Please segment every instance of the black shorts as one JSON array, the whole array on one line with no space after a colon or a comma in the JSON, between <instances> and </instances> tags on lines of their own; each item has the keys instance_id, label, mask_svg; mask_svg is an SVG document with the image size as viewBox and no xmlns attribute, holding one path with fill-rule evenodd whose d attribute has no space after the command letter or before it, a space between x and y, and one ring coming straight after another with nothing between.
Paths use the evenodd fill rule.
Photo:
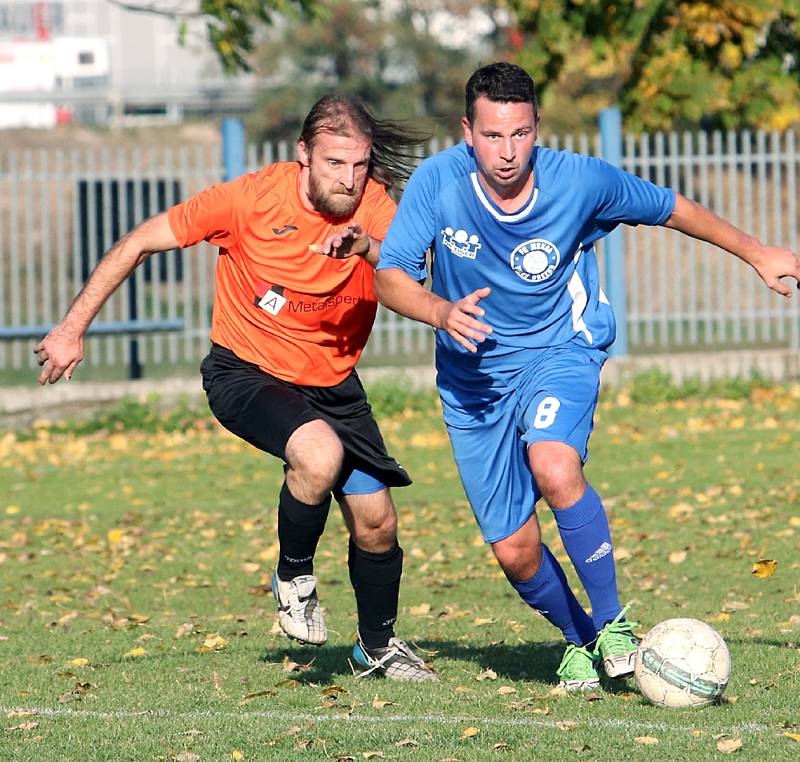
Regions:
<instances>
[{"instance_id":1,"label":"black shorts","mask_svg":"<svg viewBox=\"0 0 800 762\"><path fill-rule=\"evenodd\" d=\"M255 365L242 360L227 348L213 343L210 353L201 363L203 385L212 413L225 428L256 447L285 461L285 447L292 433L303 424L320 419L329 424L341 441L345 452L342 475L357 469L380 481L387 487L408 486L412 482L406 472L388 453L360 381L354 370L341 384L331 387L316 387L296 385L272 376Z\"/></svg>"}]
</instances>

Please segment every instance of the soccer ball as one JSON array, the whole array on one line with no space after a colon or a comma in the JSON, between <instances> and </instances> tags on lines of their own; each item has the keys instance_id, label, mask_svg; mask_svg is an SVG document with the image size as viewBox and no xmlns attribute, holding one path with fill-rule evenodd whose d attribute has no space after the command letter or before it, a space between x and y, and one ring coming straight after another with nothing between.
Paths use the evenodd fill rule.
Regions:
<instances>
[{"instance_id":1,"label":"soccer ball","mask_svg":"<svg viewBox=\"0 0 800 762\"><path fill-rule=\"evenodd\" d=\"M643 638L636 654L634 674L642 695L655 705L666 707L694 707L705 706L718 700L728 684L731 673L731 658L725 641L713 628L699 620L687 618L676 618L663 621L652 628Z\"/></svg>"}]
</instances>

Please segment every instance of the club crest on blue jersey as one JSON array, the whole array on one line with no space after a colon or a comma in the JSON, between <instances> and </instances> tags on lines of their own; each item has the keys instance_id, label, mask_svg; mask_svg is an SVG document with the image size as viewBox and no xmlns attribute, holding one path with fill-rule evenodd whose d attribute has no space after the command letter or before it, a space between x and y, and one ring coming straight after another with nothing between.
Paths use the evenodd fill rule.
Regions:
<instances>
[{"instance_id":1,"label":"club crest on blue jersey","mask_svg":"<svg viewBox=\"0 0 800 762\"><path fill-rule=\"evenodd\" d=\"M478 236L474 234L470 235L467 231L461 229L454 231L449 225L441 231L443 245L454 254L459 257L475 260L481 245Z\"/></svg>"},{"instance_id":2,"label":"club crest on blue jersey","mask_svg":"<svg viewBox=\"0 0 800 762\"><path fill-rule=\"evenodd\" d=\"M552 276L560 261L560 252L554 244L544 239L533 239L520 244L512 251L510 258L510 264L515 273L525 281L537 283L546 280Z\"/></svg>"}]
</instances>

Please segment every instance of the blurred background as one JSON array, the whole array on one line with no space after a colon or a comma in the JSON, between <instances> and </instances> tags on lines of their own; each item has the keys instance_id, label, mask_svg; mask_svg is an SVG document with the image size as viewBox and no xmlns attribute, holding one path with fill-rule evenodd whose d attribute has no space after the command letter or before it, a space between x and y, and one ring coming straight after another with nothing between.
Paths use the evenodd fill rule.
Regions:
<instances>
[{"instance_id":1,"label":"blurred background","mask_svg":"<svg viewBox=\"0 0 800 762\"><path fill-rule=\"evenodd\" d=\"M242 153L238 171L252 171L267 161L291 159L301 120L318 96L335 90L362 96L380 117L410 121L433 137L424 154L459 141L464 85L474 68L497 59L518 62L532 74L541 95L542 144L599 155L637 174L680 191L769 242L798 248L798 128L800 121L800 0L719 0L715 2L548 0L266 0L0 0L0 385L33 383L32 339L60 318L103 252L136 223L230 174L223 161L223 121L245 126L233 148ZM746 265L663 229L624 229L602 242L601 264L621 330L614 351L618 357L695 357L691 372L797 374L800 345L800 299L788 304L762 287ZM102 311L78 380L194 375L208 344L215 250L202 244L192 250L160 253L137 270ZM405 366L431 363L432 331L382 310L363 364ZM735 352L736 361L708 361L710 352Z\"/></svg>"}]
</instances>

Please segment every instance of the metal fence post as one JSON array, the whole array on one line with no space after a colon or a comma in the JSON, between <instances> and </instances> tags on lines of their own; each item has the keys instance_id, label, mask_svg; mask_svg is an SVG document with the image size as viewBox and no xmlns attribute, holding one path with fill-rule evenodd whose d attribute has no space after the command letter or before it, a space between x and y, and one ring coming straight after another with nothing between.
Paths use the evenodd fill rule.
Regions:
<instances>
[{"instance_id":1,"label":"metal fence post","mask_svg":"<svg viewBox=\"0 0 800 762\"><path fill-rule=\"evenodd\" d=\"M618 227L605 238L603 243L605 271L606 293L614 310L617 325L616 338L609 351L611 356L624 356L628 354L627 310L624 260L624 243L622 230ZM622 120L619 108L613 107L602 110L599 115L599 124L602 156L604 160L616 166L621 166L622 158Z\"/></svg>"},{"instance_id":2,"label":"metal fence post","mask_svg":"<svg viewBox=\"0 0 800 762\"><path fill-rule=\"evenodd\" d=\"M229 181L244 174L246 165L246 141L244 124L241 119L227 118L222 121L222 143L224 171L224 181Z\"/></svg>"}]
</instances>

